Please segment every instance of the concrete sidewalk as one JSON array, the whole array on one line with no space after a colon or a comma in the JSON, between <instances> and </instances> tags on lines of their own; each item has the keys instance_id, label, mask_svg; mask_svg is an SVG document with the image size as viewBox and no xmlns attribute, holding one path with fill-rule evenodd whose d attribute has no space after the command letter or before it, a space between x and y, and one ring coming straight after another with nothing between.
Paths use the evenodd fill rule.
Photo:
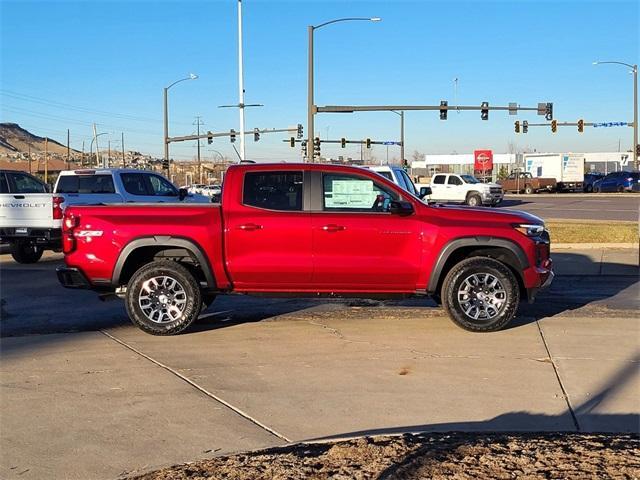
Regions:
<instances>
[{"instance_id":1,"label":"concrete sidewalk","mask_svg":"<svg viewBox=\"0 0 640 480\"><path fill-rule=\"evenodd\" d=\"M552 257L554 261L554 270L557 275L602 276L638 276L639 272L640 254L638 248L622 248L600 247L591 244L588 249L576 244L570 245L565 244L560 248L552 246Z\"/></svg>"}]
</instances>

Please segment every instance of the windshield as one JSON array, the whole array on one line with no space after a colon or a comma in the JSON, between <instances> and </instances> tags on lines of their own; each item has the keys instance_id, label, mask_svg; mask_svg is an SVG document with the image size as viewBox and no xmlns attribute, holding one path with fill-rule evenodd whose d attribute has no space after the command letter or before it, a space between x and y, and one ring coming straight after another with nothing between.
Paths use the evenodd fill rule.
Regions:
<instances>
[{"instance_id":1,"label":"windshield","mask_svg":"<svg viewBox=\"0 0 640 480\"><path fill-rule=\"evenodd\" d=\"M479 180L474 177L470 175L461 175L460 177L467 183L472 184L481 183Z\"/></svg>"}]
</instances>

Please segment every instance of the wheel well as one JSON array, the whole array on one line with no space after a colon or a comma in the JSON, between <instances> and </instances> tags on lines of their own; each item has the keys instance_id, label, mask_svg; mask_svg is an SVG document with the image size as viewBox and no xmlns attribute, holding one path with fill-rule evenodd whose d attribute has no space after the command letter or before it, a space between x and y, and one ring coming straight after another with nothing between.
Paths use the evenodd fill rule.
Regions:
<instances>
[{"instance_id":1,"label":"wheel well","mask_svg":"<svg viewBox=\"0 0 640 480\"><path fill-rule=\"evenodd\" d=\"M447 259L441 271L435 292L441 295L442 285L446 276L451 269L462 260L473 257L486 257L494 259L506 265L514 274L519 283L520 293L526 295L520 264L515 254L507 248L502 247L482 246L470 246L456 249Z\"/></svg>"},{"instance_id":2,"label":"wheel well","mask_svg":"<svg viewBox=\"0 0 640 480\"><path fill-rule=\"evenodd\" d=\"M197 282L207 282L206 277L202 268L193 252L185 248L168 246L142 246L132 251L127 257L120 272L118 283L120 285L126 285L135 272L143 266L153 261L160 260L167 260L176 261L189 270L195 278Z\"/></svg>"},{"instance_id":3,"label":"wheel well","mask_svg":"<svg viewBox=\"0 0 640 480\"><path fill-rule=\"evenodd\" d=\"M471 195L476 195L480 196L480 192L476 191L469 191L470 192L467 192L466 196L467 200Z\"/></svg>"}]
</instances>

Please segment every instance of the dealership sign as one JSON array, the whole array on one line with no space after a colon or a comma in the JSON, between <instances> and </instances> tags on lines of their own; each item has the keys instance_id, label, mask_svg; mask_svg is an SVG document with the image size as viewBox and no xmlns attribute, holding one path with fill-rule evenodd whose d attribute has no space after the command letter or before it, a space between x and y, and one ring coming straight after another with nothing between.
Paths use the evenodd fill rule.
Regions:
<instances>
[{"instance_id":1,"label":"dealership sign","mask_svg":"<svg viewBox=\"0 0 640 480\"><path fill-rule=\"evenodd\" d=\"M493 169L493 155L492 150L474 150L474 170L479 171L488 171Z\"/></svg>"}]
</instances>

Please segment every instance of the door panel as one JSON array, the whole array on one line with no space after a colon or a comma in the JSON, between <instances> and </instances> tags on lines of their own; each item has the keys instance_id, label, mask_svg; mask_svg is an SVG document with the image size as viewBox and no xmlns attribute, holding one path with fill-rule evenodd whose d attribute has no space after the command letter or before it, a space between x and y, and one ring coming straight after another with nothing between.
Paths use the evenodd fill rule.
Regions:
<instances>
[{"instance_id":1,"label":"door panel","mask_svg":"<svg viewBox=\"0 0 640 480\"><path fill-rule=\"evenodd\" d=\"M303 177L302 172L281 171L283 172L266 171L245 173L244 188L238 202L231 202L225 206L225 245L227 268L236 290L253 291L267 291L271 290L288 291L303 290L310 287L312 270L312 239L310 214L302 210L303 187L302 182Z\"/></svg>"},{"instance_id":2,"label":"door panel","mask_svg":"<svg viewBox=\"0 0 640 480\"><path fill-rule=\"evenodd\" d=\"M399 198L397 193L374 182L369 178L353 174L347 175L324 174L319 194L323 196L322 211L312 211L313 249L314 267L313 286L320 291L351 292L365 291L396 292L411 292L415 291L421 256L420 224L416 219L416 215L401 216L388 213L388 203Z\"/></svg>"}]
</instances>

